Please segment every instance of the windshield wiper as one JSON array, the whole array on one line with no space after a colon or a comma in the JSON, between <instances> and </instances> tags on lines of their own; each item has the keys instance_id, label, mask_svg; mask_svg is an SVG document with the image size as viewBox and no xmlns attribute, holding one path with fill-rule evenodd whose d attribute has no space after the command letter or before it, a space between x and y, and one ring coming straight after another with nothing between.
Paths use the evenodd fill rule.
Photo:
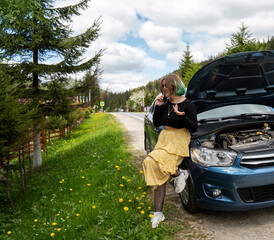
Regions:
<instances>
[{"instance_id":1,"label":"windshield wiper","mask_svg":"<svg viewBox=\"0 0 274 240\"><path fill-rule=\"evenodd\" d=\"M274 113L251 113L245 114L246 113L238 115L232 116L223 117L217 118L201 119L197 122L202 123L213 122L226 120L239 119L273 119L274 121Z\"/></svg>"}]
</instances>

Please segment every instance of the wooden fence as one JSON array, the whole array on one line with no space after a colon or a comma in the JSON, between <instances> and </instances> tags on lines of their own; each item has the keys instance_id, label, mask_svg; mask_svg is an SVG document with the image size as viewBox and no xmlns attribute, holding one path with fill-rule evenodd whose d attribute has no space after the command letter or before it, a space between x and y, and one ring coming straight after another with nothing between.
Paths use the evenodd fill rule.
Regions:
<instances>
[{"instance_id":1,"label":"wooden fence","mask_svg":"<svg viewBox=\"0 0 274 240\"><path fill-rule=\"evenodd\" d=\"M20 174L21 184L22 191L25 191L25 187L27 184L27 178L31 175L32 171L32 158L34 151L34 135L33 131L30 131L30 134L22 140L22 144L18 147L12 150L6 158L0 158L0 183L6 184L7 196L11 206L13 205L13 203L10 194L10 170L19 170ZM59 139L69 137L73 129L81 123L83 119L80 119L74 124L64 129L56 129L51 131L49 130L42 130L40 133L40 139L41 147L42 151L47 153L47 144L54 140L54 139L59 138Z\"/></svg>"}]
</instances>

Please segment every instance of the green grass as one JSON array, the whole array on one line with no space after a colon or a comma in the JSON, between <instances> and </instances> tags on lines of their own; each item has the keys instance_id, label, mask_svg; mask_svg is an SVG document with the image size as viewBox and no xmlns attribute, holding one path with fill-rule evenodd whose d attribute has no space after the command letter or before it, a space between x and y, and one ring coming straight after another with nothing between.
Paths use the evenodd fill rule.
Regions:
<instances>
[{"instance_id":1,"label":"green grass","mask_svg":"<svg viewBox=\"0 0 274 240\"><path fill-rule=\"evenodd\" d=\"M79 240L85 239L172 239L174 232L174 227L164 223L156 229L151 229L150 219L149 215L152 207L146 193L151 189L146 187L143 175L135 166L131 159L133 159L124 140L122 130L119 124L112 115L104 114L92 114L91 118L82 123L73 133L71 138L66 140L58 140L48 146L48 158L43 160L43 166L32 174L28 181L26 193L20 191L18 172L13 173L12 178L11 195L15 204L14 208L8 208L5 200L4 187L0 186L1 193L0 198L0 239L75 239Z\"/></svg>"}]
</instances>

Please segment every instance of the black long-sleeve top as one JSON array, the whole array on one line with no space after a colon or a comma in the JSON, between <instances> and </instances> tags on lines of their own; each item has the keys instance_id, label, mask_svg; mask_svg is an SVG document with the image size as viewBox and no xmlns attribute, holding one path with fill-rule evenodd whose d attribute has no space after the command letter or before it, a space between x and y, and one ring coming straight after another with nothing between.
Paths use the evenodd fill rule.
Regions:
<instances>
[{"instance_id":1,"label":"black long-sleeve top","mask_svg":"<svg viewBox=\"0 0 274 240\"><path fill-rule=\"evenodd\" d=\"M195 132L197 128L198 124L197 123L197 117L196 108L194 104L188 99L186 99L182 102L181 103L177 103L179 112L185 112L185 115L181 116L177 115L174 111L173 106L177 105L174 103L170 103L169 98L162 106L158 106L156 105L153 116L153 122L155 127L158 127L162 125L164 126L168 126L176 128L186 128L191 132Z\"/></svg>"}]
</instances>

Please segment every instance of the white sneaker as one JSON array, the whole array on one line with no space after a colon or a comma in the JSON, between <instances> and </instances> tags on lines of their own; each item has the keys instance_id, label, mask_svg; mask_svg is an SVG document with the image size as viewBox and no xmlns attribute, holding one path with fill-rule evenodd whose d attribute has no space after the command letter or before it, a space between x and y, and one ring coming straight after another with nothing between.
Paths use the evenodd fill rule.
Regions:
<instances>
[{"instance_id":1,"label":"white sneaker","mask_svg":"<svg viewBox=\"0 0 274 240\"><path fill-rule=\"evenodd\" d=\"M156 228L159 224L160 222L165 220L165 218L162 212L153 212L153 215L155 215L151 218L152 228Z\"/></svg>"},{"instance_id":2,"label":"white sneaker","mask_svg":"<svg viewBox=\"0 0 274 240\"><path fill-rule=\"evenodd\" d=\"M182 192L185 187L187 178L188 178L189 174L187 170L183 170L179 169L179 170L181 173L179 176L174 178L174 182L175 192L178 193Z\"/></svg>"}]
</instances>

